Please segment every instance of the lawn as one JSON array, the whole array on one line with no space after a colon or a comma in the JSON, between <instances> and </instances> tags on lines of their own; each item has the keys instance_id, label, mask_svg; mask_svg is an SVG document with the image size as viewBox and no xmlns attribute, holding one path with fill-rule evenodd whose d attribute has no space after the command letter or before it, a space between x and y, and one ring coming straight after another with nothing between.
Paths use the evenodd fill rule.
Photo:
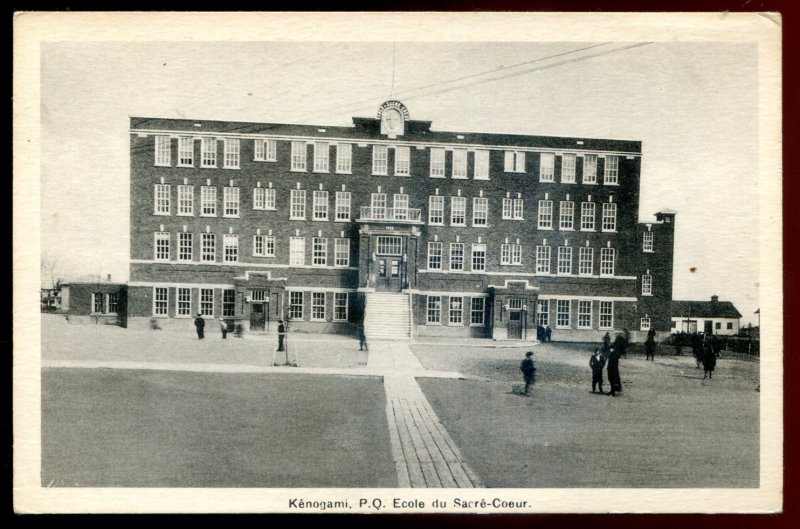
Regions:
<instances>
[{"instance_id":1,"label":"lawn","mask_svg":"<svg viewBox=\"0 0 800 529\"><path fill-rule=\"evenodd\" d=\"M654 363L632 354L620 362L624 394L616 398L591 393L591 376L588 366L590 345L549 344L536 347L537 379L531 399L511 394L511 385L522 383L518 366L526 349L455 348L440 346L415 346L415 351L426 368L459 370L470 378L466 380L418 379L421 387L467 461L488 487L758 487L759 445L758 362L748 359L724 357L718 363L713 381L702 380L702 370L697 370L691 357L659 356Z\"/></svg>"},{"instance_id":2,"label":"lawn","mask_svg":"<svg viewBox=\"0 0 800 529\"><path fill-rule=\"evenodd\" d=\"M380 378L285 374L234 374L88 369L43 369L42 374L42 486L89 487L397 487L396 476L391 456L385 412L385 396Z\"/></svg>"}]
</instances>

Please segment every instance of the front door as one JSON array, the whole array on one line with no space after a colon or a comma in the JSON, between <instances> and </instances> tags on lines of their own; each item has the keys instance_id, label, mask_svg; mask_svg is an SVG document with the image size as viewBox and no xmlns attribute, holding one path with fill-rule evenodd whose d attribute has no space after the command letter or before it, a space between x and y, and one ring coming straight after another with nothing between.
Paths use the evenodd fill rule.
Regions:
<instances>
[{"instance_id":1,"label":"front door","mask_svg":"<svg viewBox=\"0 0 800 529\"><path fill-rule=\"evenodd\" d=\"M522 311L518 310L513 310L509 312L508 329L508 339L522 339Z\"/></svg>"},{"instance_id":2,"label":"front door","mask_svg":"<svg viewBox=\"0 0 800 529\"><path fill-rule=\"evenodd\" d=\"M401 258L398 256L377 256L376 291L397 291L401 290L400 277Z\"/></svg>"},{"instance_id":3,"label":"front door","mask_svg":"<svg viewBox=\"0 0 800 529\"><path fill-rule=\"evenodd\" d=\"M251 331L262 332L265 330L266 315L265 304L261 302L253 302L251 307L250 326Z\"/></svg>"},{"instance_id":4,"label":"front door","mask_svg":"<svg viewBox=\"0 0 800 529\"><path fill-rule=\"evenodd\" d=\"M704 321L704 332L707 334L713 334L713 322L709 320L705 320L707 321Z\"/></svg>"}]
</instances>

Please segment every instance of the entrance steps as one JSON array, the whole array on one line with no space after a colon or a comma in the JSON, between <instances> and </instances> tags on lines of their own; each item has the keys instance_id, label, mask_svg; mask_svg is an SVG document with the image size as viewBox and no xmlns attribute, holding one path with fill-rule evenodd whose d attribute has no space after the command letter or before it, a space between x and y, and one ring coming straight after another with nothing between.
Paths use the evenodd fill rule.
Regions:
<instances>
[{"instance_id":1,"label":"entrance steps","mask_svg":"<svg viewBox=\"0 0 800 529\"><path fill-rule=\"evenodd\" d=\"M408 341L411 337L411 316L409 295L405 293L389 292L372 292L367 295L364 329L367 340L399 340Z\"/></svg>"}]
</instances>

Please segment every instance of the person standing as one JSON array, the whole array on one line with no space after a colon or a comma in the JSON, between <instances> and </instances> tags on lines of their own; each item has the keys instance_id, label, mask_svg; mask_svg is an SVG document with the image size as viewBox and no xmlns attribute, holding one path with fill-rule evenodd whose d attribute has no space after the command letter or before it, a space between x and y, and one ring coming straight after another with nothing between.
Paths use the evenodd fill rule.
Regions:
<instances>
[{"instance_id":1,"label":"person standing","mask_svg":"<svg viewBox=\"0 0 800 529\"><path fill-rule=\"evenodd\" d=\"M205 322L201 314L198 313L197 317L194 322L196 329L198 339L204 339L204 332Z\"/></svg>"},{"instance_id":2,"label":"person standing","mask_svg":"<svg viewBox=\"0 0 800 529\"><path fill-rule=\"evenodd\" d=\"M707 378L711 379L716 365L716 355L710 339L707 337L703 342L702 365L703 363L704 374L703 379Z\"/></svg>"},{"instance_id":3,"label":"person standing","mask_svg":"<svg viewBox=\"0 0 800 529\"><path fill-rule=\"evenodd\" d=\"M286 328L283 320L279 320L278 325L278 347L277 351L281 352L285 352L285 344Z\"/></svg>"},{"instance_id":4,"label":"person standing","mask_svg":"<svg viewBox=\"0 0 800 529\"><path fill-rule=\"evenodd\" d=\"M534 379L534 375L536 370L532 358L533 354L532 350L525 353L525 359L523 359L520 365L520 370L522 371L525 384L524 389L524 395L528 396L530 387L533 383Z\"/></svg>"},{"instance_id":5,"label":"person standing","mask_svg":"<svg viewBox=\"0 0 800 529\"><path fill-rule=\"evenodd\" d=\"M607 362L607 370L609 383L611 387L608 394L613 397L617 397L617 393L621 393L622 391L621 379L619 371L619 355L612 346L609 350L609 354Z\"/></svg>"},{"instance_id":6,"label":"person standing","mask_svg":"<svg viewBox=\"0 0 800 529\"><path fill-rule=\"evenodd\" d=\"M645 343L646 360L650 360L654 361L655 348L656 346L654 338L655 336L655 331L651 329L648 333Z\"/></svg>"},{"instance_id":7,"label":"person standing","mask_svg":"<svg viewBox=\"0 0 800 529\"><path fill-rule=\"evenodd\" d=\"M226 339L227 334L228 330L227 322L223 319L221 317L220 322L220 327L222 335L222 339Z\"/></svg>"},{"instance_id":8,"label":"person standing","mask_svg":"<svg viewBox=\"0 0 800 529\"><path fill-rule=\"evenodd\" d=\"M600 348L595 348L594 353L591 357L589 363L592 373L592 393L595 393L595 388L599 383L599 390L602 395L603 393L603 369L606 363L606 359L601 353Z\"/></svg>"},{"instance_id":9,"label":"person standing","mask_svg":"<svg viewBox=\"0 0 800 529\"><path fill-rule=\"evenodd\" d=\"M624 338L622 334L617 334L614 341L614 348L617 352L619 356L626 356L627 342L626 338Z\"/></svg>"},{"instance_id":10,"label":"person standing","mask_svg":"<svg viewBox=\"0 0 800 529\"><path fill-rule=\"evenodd\" d=\"M360 351L368 351L367 341L365 332L365 328L363 323L364 322L360 323L358 328L359 336L359 341Z\"/></svg>"},{"instance_id":11,"label":"person standing","mask_svg":"<svg viewBox=\"0 0 800 529\"><path fill-rule=\"evenodd\" d=\"M608 355L610 351L611 343L610 336L608 332L603 336L602 343L602 352L606 355Z\"/></svg>"},{"instance_id":12,"label":"person standing","mask_svg":"<svg viewBox=\"0 0 800 529\"><path fill-rule=\"evenodd\" d=\"M548 325L546 326L545 327L545 341L547 342L551 342L552 332L552 328Z\"/></svg>"}]
</instances>

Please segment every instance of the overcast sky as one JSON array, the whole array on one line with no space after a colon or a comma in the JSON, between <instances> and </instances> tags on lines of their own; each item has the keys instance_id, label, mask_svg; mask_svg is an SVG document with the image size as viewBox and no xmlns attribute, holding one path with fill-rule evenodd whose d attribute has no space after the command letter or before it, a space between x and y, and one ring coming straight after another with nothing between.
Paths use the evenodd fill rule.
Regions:
<instances>
[{"instance_id":1,"label":"overcast sky","mask_svg":"<svg viewBox=\"0 0 800 529\"><path fill-rule=\"evenodd\" d=\"M129 238L129 116L165 117L350 126L352 116L374 117L380 103L394 97L406 103L412 119L431 120L435 130L630 139L644 142L639 219L647 222L658 209L677 210L674 289L674 299L707 299L713 294L734 302L744 316L743 323L757 321L753 313L758 307L757 97L758 89L756 44L741 43L654 43L630 48L632 43L560 43L222 43L52 43L42 45L41 95L42 143L42 252L56 259L58 274L67 279L86 274L111 274L115 280L128 280Z\"/></svg>"}]
</instances>

